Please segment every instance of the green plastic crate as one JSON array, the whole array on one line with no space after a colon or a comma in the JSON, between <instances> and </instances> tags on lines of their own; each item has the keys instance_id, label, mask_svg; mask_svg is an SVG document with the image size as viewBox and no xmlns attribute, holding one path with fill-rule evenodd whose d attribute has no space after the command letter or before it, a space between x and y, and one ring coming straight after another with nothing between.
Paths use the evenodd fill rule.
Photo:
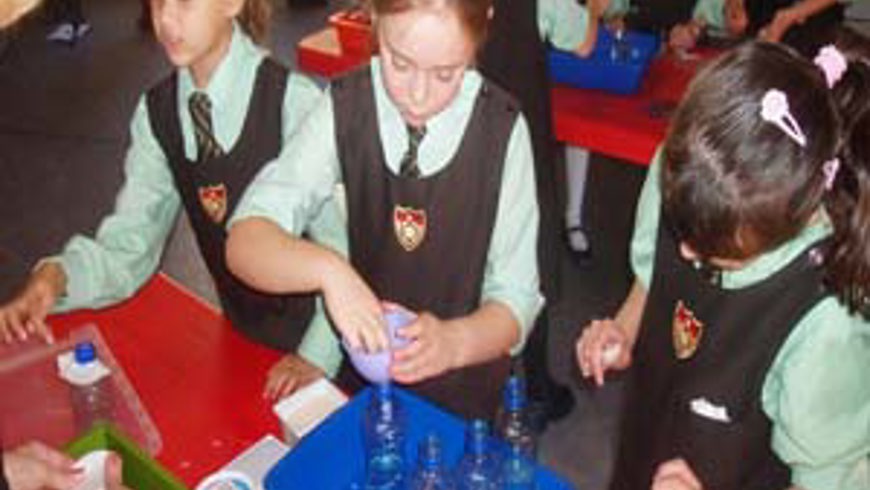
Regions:
<instances>
[{"instance_id":1,"label":"green plastic crate","mask_svg":"<svg viewBox=\"0 0 870 490\"><path fill-rule=\"evenodd\" d=\"M66 452L74 457L78 458L91 451L99 449L107 449L116 453L122 458L122 478L125 485L136 490L187 490L186 486L172 474L129 439L107 424L97 424L87 433L69 444L66 448Z\"/></svg>"}]
</instances>

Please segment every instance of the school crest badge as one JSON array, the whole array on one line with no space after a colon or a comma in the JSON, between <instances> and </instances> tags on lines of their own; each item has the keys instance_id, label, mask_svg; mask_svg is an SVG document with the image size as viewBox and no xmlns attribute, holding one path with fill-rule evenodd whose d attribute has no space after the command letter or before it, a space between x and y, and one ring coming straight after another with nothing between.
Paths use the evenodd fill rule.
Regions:
<instances>
[{"instance_id":1,"label":"school crest badge","mask_svg":"<svg viewBox=\"0 0 870 490\"><path fill-rule=\"evenodd\" d=\"M199 187L198 192L199 201L206 215L215 223L222 223L226 215L227 207L227 188L222 182L221 184Z\"/></svg>"},{"instance_id":2,"label":"school crest badge","mask_svg":"<svg viewBox=\"0 0 870 490\"><path fill-rule=\"evenodd\" d=\"M676 357L681 360L687 359L693 356L699 344L703 334L704 324L696 318L693 312L684 305L683 301L678 301L675 308L672 325L673 343L675 351Z\"/></svg>"},{"instance_id":3,"label":"school crest badge","mask_svg":"<svg viewBox=\"0 0 870 490\"><path fill-rule=\"evenodd\" d=\"M406 252L410 252L417 248L423 241L425 237L427 228L427 218L425 210L395 205L393 215L393 220L395 235L398 242Z\"/></svg>"}]
</instances>

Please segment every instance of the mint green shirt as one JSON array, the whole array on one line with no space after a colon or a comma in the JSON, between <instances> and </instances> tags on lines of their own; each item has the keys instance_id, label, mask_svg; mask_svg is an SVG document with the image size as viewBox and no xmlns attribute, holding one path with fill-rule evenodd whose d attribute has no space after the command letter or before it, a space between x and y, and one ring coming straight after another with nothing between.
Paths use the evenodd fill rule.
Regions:
<instances>
[{"instance_id":1,"label":"mint green shirt","mask_svg":"<svg viewBox=\"0 0 870 490\"><path fill-rule=\"evenodd\" d=\"M144 93L138 101L130 127L130 144L124 162L124 183L116 199L113 211L101 221L95 237L75 235L66 244L59 258L67 276L67 295L58 302L54 311L65 311L84 307L97 308L113 304L132 296L156 270L169 234L181 208L181 203L166 156L152 132ZM213 127L216 138L224 149L231 149L240 135L253 90L257 70L265 53L236 25L228 52L215 71L205 91L212 102ZM290 74L282 110L282 134L285 144L322 92L316 85L303 76ZM194 161L196 156L196 144L187 101L195 89L189 69L178 69L178 108L186 157ZM310 231L314 239L329 242L339 235L340 221L334 208L325 208L312 223ZM312 322L329 327L321 307Z\"/></svg>"},{"instance_id":2,"label":"mint green shirt","mask_svg":"<svg viewBox=\"0 0 870 490\"><path fill-rule=\"evenodd\" d=\"M575 0L538 0L537 19L539 33L542 38L548 40L555 48L566 51L572 51L580 45L585 39L589 21L589 13L585 6L581 5ZM621 15L627 12L629 7L629 0L611 0L605 11L605 17Z\"/></svg>"},{"instance_id":3,"label":"mint green shirt","mask_svg":"<svg viewBox=\"0 0 870 490\"><path fill-rule=\"evenodd\" d=\"M771 444L775 453L792 468L792 484L807 490L870 490L870 383L866 380L870 366L870 323L851 315L835 298L826 298L813 307L799 322L783 344L766 376L762 391L762 408L773 423ZM646 287L650 284L653 271L661 201L659 182L661 159L658 151L651 165L638 204L631 253L632 267L637 279ZM739 270L722 272L722 286L727 289L739 289L758 283L784 267L813 243L831 233L831 224L824 214L821 219L805 228L796 238L760 256Z\"/></svg>"},{"instance_id":4,"label":"mint green shirt","mask_svg":"<svg viewBox=\"0 0 870 490\"><path fill-rule=\"evenodd\" d=\"M513 351L520 349L543 303L539 288L536 254L538 219L532 151L526 121L520 116L514 126L507 148L497 215L486 262L481 302L496 301L508 307L520 325L520 340ZM250 217L266 217L296 236L319 210L334 199L334 187L343 180L336 146L332 98L325 94L294 138L277 160L262 170L245 194L230 223ZM456 98L442 111L427 122L427 133L418 149L418 165L424 178L443 169L457 151L470 117L482 80L477 71L469 70L465 74ZM407 147L405 123L384 89L380 60L374 57L369 68L372 74L379 133L388 169L397 175L402 155ZM306 344L317 347L322 355L315 363L334 373L341 361L341 351L333 332L310 329Z\"/></svg>"}]
</instances>

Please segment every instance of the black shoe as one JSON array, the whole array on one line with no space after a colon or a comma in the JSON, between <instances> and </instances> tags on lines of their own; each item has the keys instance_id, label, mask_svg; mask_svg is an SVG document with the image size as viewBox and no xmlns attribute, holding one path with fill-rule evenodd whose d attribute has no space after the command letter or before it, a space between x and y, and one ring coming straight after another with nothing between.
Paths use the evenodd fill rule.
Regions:
<instances>
[{"instance_id":1,"label":"black shoe","mask_svg":"<svg viewBox=\"0 0 870 490\"><path fill-rule=\"evenodd\" d=\"M573 394L569 388L565 386L553 383L550 389L549 397L545 398L531 396L529 401L528 410L530 425L535 432L539 434L543 433L549 423L558 421L569 415L575 406L575 402Z\"/></svg>"}]
</instances>

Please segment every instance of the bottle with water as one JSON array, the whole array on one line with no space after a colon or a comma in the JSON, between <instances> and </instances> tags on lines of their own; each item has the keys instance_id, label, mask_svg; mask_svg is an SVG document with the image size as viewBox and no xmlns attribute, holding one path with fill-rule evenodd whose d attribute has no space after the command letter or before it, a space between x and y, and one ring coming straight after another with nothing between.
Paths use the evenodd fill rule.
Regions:
<instances>
[{"instance_id":1,"label":"bottle with water","mask_svg":"<svg viewBox=\"0 0 870 490\"><path fill-rule=\"evenodd\" d=\"M511 375L503 388L502 403L496 415L496 429L499 436L511 446L515 446L531 460L535 460L536 450L536 438L530 424L527 405L527 397L525 383L522 377L515 375Z\"/></svg>"},{"instance_id":2,"label":"bottle with water","mask_svg":"<svg viewBox=\"0 0 870 490\"><path fill-rule=\"evenodd\" d=\"M464 454L456 470L456 481L458 490L501 490L500 474L498 460L493 452L489 424L480 418L470 421L466 429Z\"/></svg>"},{"instance_id":3,"label":"bottle with water","mask_svg":"<svg viewBox=\"0 0 870 490\"><path fill-rule=\"evenodd\" d=\"M404 488L403 466L403 456L405 440L404 429L404 415L395 397L390 384L384 383L375 386L365 413L363 425L366 454L366 471L365 490L398 490Z\"/></svg>"},{"instance_id":4,"label":"bottle with water","mask_svg":"<svg viewBox=\"0 0 870 490\"><path fill-rule=\"evenodd\" d=\"M111 388L107 370L97 359L95 346L92 342L86 341L75 345L73 353L73 364L69 367L68 378L70 385L71 400L77 432L82 433L90 429L94 423L111 421L112 417L113 403Z\"/></svg>"},{"instance_id":5,"label":"bottle with water","mask_svg":"<svg viewBox=\"0 0 870 490\"><path fill-rule=\"evenodd\" d=\"M411 478L409 490L455 490L455 486L450 473L447 469L444 463L442 453L441 442L437 435L433 434L429 434L420 444L419 449L419 456L417 464Z\"/></svg>"},{"instance_id":6,"label":"bottle with water","mask_svg":"<svg viewBox=\"0 0 870 490\"><path fill-rule=\"evenodd\" d=\"M512 442L509 446L508 452L502 462L501 477L503 481L502 489L506 490L535 490L536 488L534 473L535 473L535 463L518 444Z\"/></svg>"},{"instance_id":7,"label":"bottle with water","mask_svg":"<svg viewBox=\"0 0 870 490\"><path fill-rule=\"evenodd\" d=\"M614 31L611 49L611 60L616 63L627 63L631 61L632 53L631 46L627 38L624 28L619 28Z\"/></svg>"}]
</instances>

